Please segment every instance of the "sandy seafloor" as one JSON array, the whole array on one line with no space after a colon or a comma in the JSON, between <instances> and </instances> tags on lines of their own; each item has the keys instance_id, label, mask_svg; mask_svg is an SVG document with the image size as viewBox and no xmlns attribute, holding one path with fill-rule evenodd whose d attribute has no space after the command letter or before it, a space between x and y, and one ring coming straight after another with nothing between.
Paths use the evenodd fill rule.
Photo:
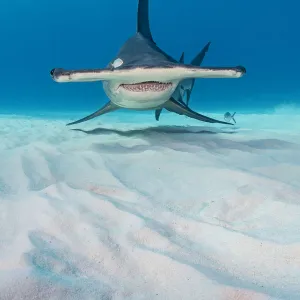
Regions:
<instances>
[{"instance_id":1,"label":"sandy seafloor","mask_svg":"<svg viewBox=\"0 0 300 300\"><path fill-rule=\"evenodd\" d=\"M64 126L68 121L83 117L85 113L55 117L34 117L1 115L0 123L0 299L85 299L182 299L235 300L300 299L300 114L281 113L268 115L236 114L237 126L225 126L199 122L169 113L163 113L160 122L156 122L153 114L135 114L112 114L70 127ZM88 132L74 131L70 128L80 128ZM223 115L209 114L222 119Z\"/></svg>"}]
</instances>

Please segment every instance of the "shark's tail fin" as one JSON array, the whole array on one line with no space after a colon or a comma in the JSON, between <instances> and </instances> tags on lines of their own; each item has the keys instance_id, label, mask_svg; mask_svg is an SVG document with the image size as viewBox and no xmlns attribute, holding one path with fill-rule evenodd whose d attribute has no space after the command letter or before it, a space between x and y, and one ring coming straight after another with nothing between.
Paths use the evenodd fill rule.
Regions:
<instances>
[{"instance_id":1,"label":"shark's tail fin","mask_svg":"<svg viewBox=\"0 0 300 300\"><path fill-rule=\"evenodd\" d=\"M138 32L144 36L146 38L154 42L154 40L153 40L150 28L149 19L149 0L139 0L138 3L137 23L137 32Z\"/></svg>"},{"instance_id":2,"label":"shark's tail fin","mask_svg":"<svg viewBox=\"0 0 300 300\"><path fill-rule=\"evenodd\" d=\"M208 50L211 43L212 42L208 42L205 47L201 50L202 51L198 53L196 57L192 60L191 64L196 66L200 66L203 61L204 58L206 53Z\"/></svg>"}]
</instances>

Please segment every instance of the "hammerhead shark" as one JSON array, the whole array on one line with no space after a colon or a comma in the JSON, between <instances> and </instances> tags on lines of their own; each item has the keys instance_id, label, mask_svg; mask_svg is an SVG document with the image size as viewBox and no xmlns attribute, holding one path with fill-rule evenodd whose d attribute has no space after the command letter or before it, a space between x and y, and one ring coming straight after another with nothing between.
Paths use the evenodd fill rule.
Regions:
<instances>
[{"instance_id":1,"label":"hammerhead shark","mask_svg":"<svg viewBox=\"0 0 300 300\"><path fill-rule=\"evenodd\" d=\"M196 79L192 78L190 79L186 79L181 82L176 89L172 96L173 99L180 103L184 104L188 107L195 80ZM205 55L208 50L211 43L210 41L195 57L192 61L191 64L193 65L200 66L204 59ZM158 122L159 118L162 111L162 108L155 110L155 117ZM184 51L181 56L179 61L184 64ZM185 94L186 96L186 103L183 101Z\"/></svg>"},{"instance_id":2,"label":"hammerhead shark","mask_svg":"<svg viewBox=\"0 0 300 300\"><path fill-rule=\"evenodd\" d=\"M80 123L96 117L122 108L134 110L153 110L164 108L172 112L202 121L213 123L218 123L235 125L231 123L217 120L201 115L171 97L182 80L200 78L240 78L246 73L246 69L242 66L230 67L202 67L189 64L185 64L176 60L158 47L152 37L149 24L149 0L138 0L137 26L136 33L125 42L114 59L105 68L91 69L68 70L61 68L55 68L50 71L53 80L57 82L83 82L102 81L103 88L109 100L104 106L92 114L81 119L68 124L69 125Z\"/></svg>"}]
</instances>

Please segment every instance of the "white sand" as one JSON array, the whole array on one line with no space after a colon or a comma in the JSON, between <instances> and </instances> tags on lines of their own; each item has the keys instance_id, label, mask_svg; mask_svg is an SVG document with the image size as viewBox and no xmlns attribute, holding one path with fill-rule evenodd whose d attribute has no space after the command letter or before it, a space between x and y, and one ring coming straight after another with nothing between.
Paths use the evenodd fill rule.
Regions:
<instances>
[{"instance_id":1,"label":"white sand","mask_svg":"<svg viewBox=\"0 0 300 300\"><path fill-rule=\"evenodd\" d=\"M66 120L2 116L0 122L0 299L85 299L138 299L237 300L300 299L300 115L280 111L271 115L236 115L238 127L206 124L164 112L159 123L154 120L154 115L140 114L113 114L71 127L65 127ZM89 134L70 130L71 128L96 129ZM189 127L165 126L169 124L183 124ZM71 118L83 117L84 113ZM219 118L223 115L209 115Z\"/></svg>"}]
</instances>

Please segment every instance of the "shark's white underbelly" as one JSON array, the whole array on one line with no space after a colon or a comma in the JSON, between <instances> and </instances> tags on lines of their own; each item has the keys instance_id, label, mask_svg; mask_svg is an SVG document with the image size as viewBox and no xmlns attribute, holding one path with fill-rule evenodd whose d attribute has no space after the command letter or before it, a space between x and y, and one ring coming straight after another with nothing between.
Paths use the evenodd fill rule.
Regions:
<instances>
[{"instance_id":1,"label":"shark's white underbelly","mask_svg":"<svg viewBox=\"0 0 300 300\"><path fill-rule=\"evenodd\" d=\"M135 92L126 90L122 88L117 89L113 86L107 82L103 82L103 87L106 94L111 101L118 106L123 108L143 110L154 109L161 106L170 99L175 89L176 89L177 83L174 84L169 88L164 91L156 92Z\"/></svg>"},{"instance_id":2,"label":"shark's white underbelly","mask_svg":"<svg viewBox=\"0 0 300 300\"><path fill-rule=\"evenodd\" d=\"M129 109L135 109L144 110L153 109L159 107L169 100L169 96L168 98L162 98L153 100L147 99L123 98L114 98L114 97L110 99L113 103L120 107L126 108Z\"/></svg>"}]
</instances>

